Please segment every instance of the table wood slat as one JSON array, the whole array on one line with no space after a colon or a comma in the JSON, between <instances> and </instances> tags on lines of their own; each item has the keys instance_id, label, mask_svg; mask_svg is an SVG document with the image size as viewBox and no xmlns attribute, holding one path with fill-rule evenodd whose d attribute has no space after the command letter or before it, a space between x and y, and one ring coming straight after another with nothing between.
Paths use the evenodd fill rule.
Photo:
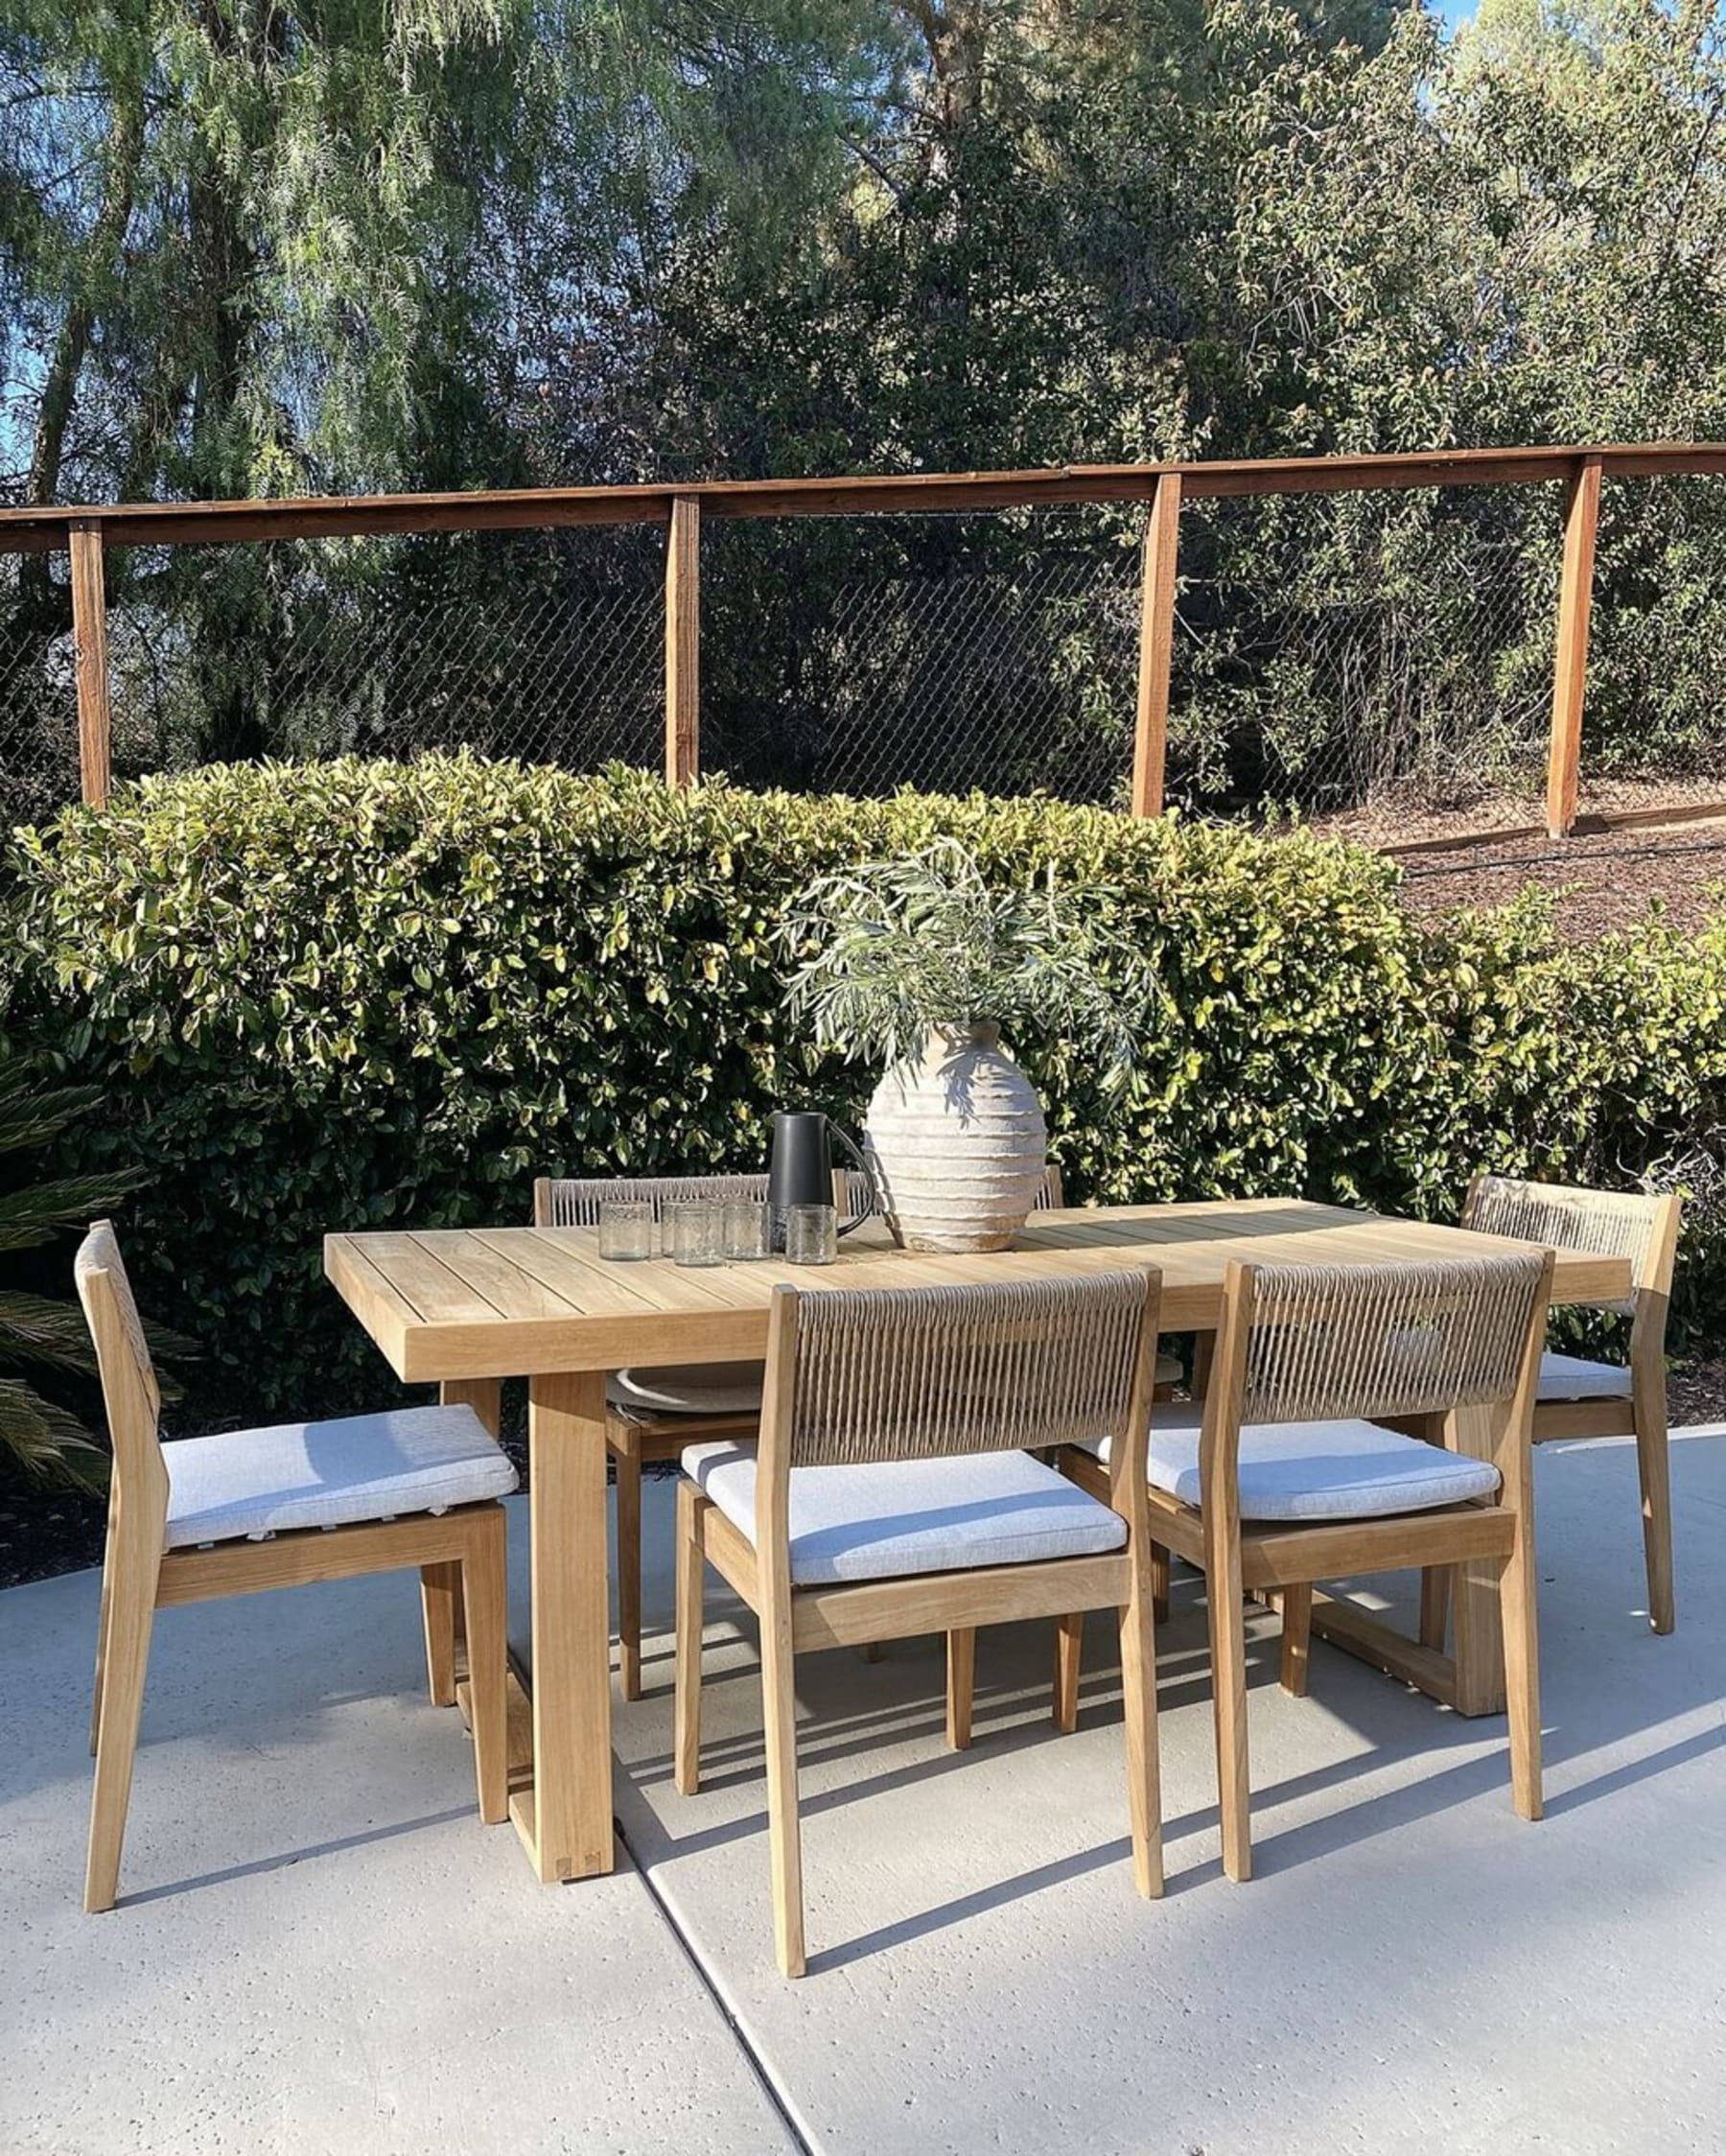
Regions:
<instances>
[{"instance_id":1,"label":"table wood slat","mask_svg":"<svg viewBox=\"0 0 1726 2156\"><path fill-rule=\"evenodd\" d=\"M453 1271L445 1258L456 1242L455 1234L448 1230L430 1232L379 1231L363 1237L364 1254L425 1325L498 1322L507 1317L497 1304Z\"/></svg>"},{"instance_id":2,"label":"table wood slat","mask_svg":"<svg viewBox=\"0 0 1726 2156\"><path fill-rule=\"evenodd\" d=\"M432 1254L502 1317L510 1320L574 1319L581 1310L507 1252L494 1249L478 1230L442 1233Z\"/></svg>"},{"instance_id":3,"label":"table wood slat","mask_svg":"<svg viewBox=\"0 0 1726 2156\"><path fill-rule=\"evenodd\" d=\"M1205 1330L1216 1324L1225 1266L1234 1257L1287 1263L1411 1262L1483 1254L1502 1241L1443 1224L1422 1224L1296 1200L1267 1199L1172 1206L1078 1209L1033 1218L1009 1253L932 1255L895 1249L877 1225L842 1240L837 1262L827 1268L794 1268L778 1259L709 1269L682 1269L666 1258L618 1265L598 1258L596 1232L581 1228L436 1230L330 1237L325 1270L401 1377L408 1382L757 1358L764 1351L768 1302L774 1286L786 1280L804 1290L997 1280L1155 1263L1163 1274L1163 1324L1166 1331ZM1556 1301L1603 1302L1629 1293L1628 1266L1622 1260L1561 1252L1553 1279Z\"/></svg>"}]
</instances>

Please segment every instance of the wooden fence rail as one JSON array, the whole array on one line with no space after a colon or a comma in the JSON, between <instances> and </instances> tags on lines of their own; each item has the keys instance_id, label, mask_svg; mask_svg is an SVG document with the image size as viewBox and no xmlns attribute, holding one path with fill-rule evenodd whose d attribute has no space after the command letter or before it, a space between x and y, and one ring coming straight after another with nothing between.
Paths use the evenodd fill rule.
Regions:
<instances>
[{"instance_id":1,"label":"wooden fence rail","mask_svg":"<svg viewBox=\"0 0 1726 2156\"><path fill-rule=\"evenodd\" d=\"M547 528L606 524L659 524L665 527L665 779L686 786L699 776L699 561L703 520L945 512L1143 501L1146 504L1131 808L1137 816L1162 812L1182 502L1198 499L1495 485L1562 486L1562 569L1556 621L1546 820L1552 836L1567 835L1575 821L1596 533L1603 480L1726 474L1726 444L1665 443L1508 448L1427 454L1066 467L1044 470L323 498L0 509L0 551L65 551L69 556L82 798L103 806L109 786L110 726L104 562L106 547L221 544L365 535Z\"/></svg>"}]
</instances>

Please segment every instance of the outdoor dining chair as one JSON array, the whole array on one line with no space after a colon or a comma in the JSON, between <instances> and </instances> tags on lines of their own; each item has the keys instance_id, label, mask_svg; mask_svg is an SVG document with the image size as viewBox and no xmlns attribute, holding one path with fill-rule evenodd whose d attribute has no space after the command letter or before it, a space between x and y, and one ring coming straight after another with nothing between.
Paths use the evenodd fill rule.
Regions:
<instances>
[{"instance_id":1,"label":"outdoor dining chair","mask_svg":"<svg viewBox=\"0 0 1726 2156\"><path fill-rule=\"evenodd\" d=\"M776 1959L785 1976L802 1975L805 1960L795 1720L797 1654L944 1630L948 1644L948 1743L968 1746L976 1628L1104 1606L1119 1611L1133 1878L1141 1894L1159 1894L1162 1880L1145 1453L1161 1277L1148 1269L987 1285L801 1293L782 1284L772 1295L759 1451L716 1442L688 1448L679 1488L674 1784L686 1796L698 1791L705 1561L711 1561L759 1620ZM1030 1455L1033 1449L1108 1432L1115 1465L1093 1498Z\"/></svg>"},{"instance_id":2,"label":"outdoor dining chair","mask_svg":"<svg viewBox=\"0 0 1726 2156\"><path fill-rule=\"evenodd\" d=\"M1578 1186L1549 1184L1482 1174L1474 1179L1463 1210L1462 1225L1479 1231L1552 1247L1626 1257L1632 1268L1633 1295L1616 1309L1631 1319L1627 1364L1607 1363L1556 1352L1543 1354L1532 1432L1534 1443L1566 1438L1634 1437L1637 1447L1650 1625L1656 1633L1669 1633L1675 1622L1665 1337L1682 1209L1678 1196L1609 1192ZM1443 1644L1445 1574L1439 1572L1423 1597L1423 1635L1436 1631L1433 1646Z\"/></svg>"},{"instance_id":3,"label":"outdoor dining chair","mask_svg":"<svg viewBox=\"0 0 1726 2156\"><path fill-rule=\"evenodd\" d=\"M1492 1258L1325 1267L1230 1264L1204 1402L1156 1409L1148 1449L1150 1535L1205 1573L1225 1872L1237 1882L1250 1877L1249 1784L1243 1598L1248 1592L1276 1598L1283 1612L1283 1687L1303 1693L1313 1584L1321 1580L1485 1560L1498 1566L1515 1811L1537 1819L1542 1807L1529 1432L1551 1291L1551 1253L1526 1250ZM1383 1420L1451 1413L1480 1411L1491 1457L1475 1458L1381 1425ZM1080 1488L1099 1495L1114 1487L1113 1439L1070 1445L1061 1464ZM1078 1653L1072 1654L1068 1681L1077 1690Z\"/></svg>"},{"instance_id":4,"label":"outdoor dining chair","mask_svg":"<svg viewBox=\"0 0 1726 2156\"><path fill-rule=\"evenodd\" d=\"M688 1443L703 1439L754 1440L761 1405L761 1366L753 1362L617 1371L608 1379L605 1431L616 1480L619 1676L622 1698L633 1702L641 1697L641 1493L643 1465L678 1460ZM667 1206L687 1200L742 1198L766 1203L767 1178L764 1173L680 1177L536 1179L533 1194L533 1224L537 1227L596 1227L601 1204L616 1201L647 1202L658 1226Z\"/></svg>"},{"instance_id":5,"label":"outdoor dining chair","mask_svg":"<svg viewBox=\"0 0 1726 2156\"><path fill-rule=\"evenodd\" d=\"M739 1363L615 1371L607 1384L606 1440L616 1482L619 1686L624 1700L639 1701L642 1693L641 1617L641 1491L644 1466L677 1461L691 1442L707 1440L753 1441L758 1424L762 1383L760 1364ZM601 1204L616 1201L645 1201L659 1226L666 1207L684 1200L739 1198L766 1201L768 1178L762 1173L621 1178L538 1178L533 1185L533 1224L537 1227L596 1227ZM861 1174L836 1169L834 1204L843 1219L859 1218L867 1203L867 1185ZM1050 1165L1038 1206L1061 1205L1060 1169Z\"/></svg>"},{"instance_id":6,"label":"outdoor dining chair","mask_svg":"<svg viewBox=\"0 0 1726 2156\"><path fill-rule=\"evenodd\" d=\"M95 1348L114 1456L101 1598L91 1742L96 1763L84 1899L86 1911L107 1910L115 1901L154 1610L162 1607L399 1568L420 1567L428 1594L454 1579L465 1605L469 1680L480 1817L494 1823L507 1816L505 1515L498 1500L516 1487L516 1470L469 1408L438 1406L163 1441L159 1430L160 1393L114 1230L98 1221L85 1237L74 1262L77 1285Z\"/></svg>"}]
</instances>

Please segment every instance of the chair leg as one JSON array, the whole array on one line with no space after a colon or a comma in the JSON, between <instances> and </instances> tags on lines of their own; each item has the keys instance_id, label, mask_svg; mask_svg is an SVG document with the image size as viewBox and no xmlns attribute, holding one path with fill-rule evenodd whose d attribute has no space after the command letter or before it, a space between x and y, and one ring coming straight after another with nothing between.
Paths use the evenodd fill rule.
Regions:
<instances>
[{"instance_id":1,"label":"chair leg","mask_svg":"<svg viewBox=\"0 0 1726 2156\"><path fill-rule=\"evenodd\" d=\"M624 1700L639 1700L641 1696L641 1459L638 1443L628 1443L614 1453L617 1499L617 1545L620 1689Z\"/></svg>"},{"instance_id":2,"label":"chair leg","mask_svg":"<svg viewBox=\"0 0 1726 2156\"><path fill-rule=\"evenodd\" d=\"M1232 1880L1243 1883L1250 1878L1249 1780L1243 1595L1239 1540L1220 1519L1206 1521L1206 1582L1215 1716L1224 1872Z\"/></svg>"},{"instance_id":3,"label":"chair leg","mask_svg":"<svg viewBox=\"0 0 1726 2156\"><path fill-rule=\"evenodd\" d=\"M466 1633L469 1694L480 1818L487 1823L500 1823L508 1816L506 1519L501 1506L475 1520L468 1551L458 1567Z\"/></svg>"},{"instance_id":4,"label":"chair leg","mask_svg":"<svg viewBox=\"0 0 1726 2156\"><path fill-rule=\"evenodd\" d=\"M455 1704L455 1652L456 1610L463 1592L463 1566L458 1562L440 1562L422 1566L420 1573L430 1699L433 1706L448 1707Z\"/></svg>"},{"instance_id":5,"label":"chair leg","mask_svg":"<svg viewBox=\"0 0 1726 2156\"><path fill-rule=\"evenodd\" d=\"M115 1566L114 1536L111 1526L106 1540L100 1598L98 1635L92 1691L92 1705L89 1731L89 1753L94 1758L98 1747L98 1737L110 1617L112 1578Z\"/></svg>"},{"instance_id":6,"label":"chair leg","mask_svg":"<svg viewBox=\"0 0 1726 2156\"><path fill-rule=\"evenodd\" d=\"M1307 1695L1313 1591L1310 1582L1283 1586L1280 1598L1281 1619L1281 1663L1280 1679L1283 1689L1294 1698Z\"/></svg>"},{"instance_id":7,"label":"chair leg","mask_svg":"<svg viewBox=\"0 0 1726 2156\"><path fill-rule=\"evenodd\" d=\"M1085 1617L1081 1611L1057 1618L1055 1673L1052 1720L1058 1732L1070 1735L1077 1729Z\"/></svg>"},{"instance_id":8,"label":"chair leg","mask_svg":"<svg viewBox=\"0 0 1726 2156\"><path fill-rule=\"evenodd\" d=\"M1524 1819L1538 1820L1543 1815L1542 1749L1538 1673L1537 1586L1532 1537L1525 1519L1519 1525L1515 1547L1504 1565L1499 1579L1514 1810Z\"/></svg>"},{"instance_id":9,"label":"chair leg","mask_svg":"<svg viewBox=\"0 0 1726 2156\"><path fill-rule=\"evenodd\" d=\"M1171 1556L1166 1546L1153 1543L1151 1547L1151 1575L1155 1620L1158 1623L1168 1622L1170 1610Z\"/></svg>"},{"instance_id":10,"label":"chair leg","mask_svg":"<svg viewBox=\"0 0 1726 2156\"><path fill-rule=\"evenodd\" d=\"M951 1749L968 1750L971 1742L974 1689L975 1628L960 1628L946 1632L946 1740Z\"/></svg>"},{"instance_id":11,"label":"chair leg","mask_svg":"<svg viewBox=\"0 0 1726 2156\"><path fill-rule=\"evenodd\" d=\"M1440 1565L1424 1567L1421 1576L1419 1639L1422 1646L1442 1653L1447 1637L1452 1573L1452 1567Z\"/></svg>"},{"instance_id":12,"label":"chair leg","mask_svg":"<svg viewBox=\"0 0 1726 2156\"><path fill-rule=\"evenodd\" d=\"M1637 1444L1650 1622L1656 1634L1671 1633L1675 1622L1668 1428L1665 1413L1643 1410L1637 1414Z\"/></svg>"},{"instance_id":13,"label":"chair leg","mask_svg":"<svg viewBox=\"0 0 1726 2156\"><path fill-rule=\"evenodd\" d=\"M692 1795L698 1793L705 1585L704 1521L706 1503L694 1484L686 1479L679 1482L677 1498L676 1633L674 1690L674 1786L681 1794Z\"/></svg>"},{"instance_id":14,"label":"chair leg","mask_svg":"<svg viewBox=\"0 0 1726 2156\"><path fill-rule=\"evenodd\" d=\"M1160 1780L1154 1613L1149 1591L1150 1565L1146 1564L1136 1591L1120 1612L1123 1699L1134 1884L1139 1893L1151 1899L1162 1895L1164 1881L1161 1832Z\"/></svg>"},{"instance_id":15,"label":"chair leg","mask_svg":"<svg viewBox=\"0 0 1726 2156\"><path fill-rule=\"evenodd\" d=\"M781 1972L790 1979L805 1974L805 1958L795 1721L795 1668L789 1606L774 1610L770 1598L760 1616L767 1786L776 1956Z\"/></svg>"},{"instance_id":16,"label":"chair leg","mask_svg":"<svg viewBox=\"0 0 1726 2156\"><path fill-rule=\"evenodd\" d=\"M84 1894L84 1910L93 1913L113 1908L129 1799L155 1601L156 1567L114 1563L107 1600L97 1734L96 1761Z\"/></svg>"}]
</instances>

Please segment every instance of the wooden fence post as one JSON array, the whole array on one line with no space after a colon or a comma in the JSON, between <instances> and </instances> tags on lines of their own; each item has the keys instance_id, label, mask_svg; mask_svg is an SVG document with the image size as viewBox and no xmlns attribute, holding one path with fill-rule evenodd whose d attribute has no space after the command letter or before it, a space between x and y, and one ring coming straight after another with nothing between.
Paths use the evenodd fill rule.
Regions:
<instances>
[{"instance_id":1,"label":"wooden fence post","mask_svg":"<svg viewBox=\"0 0 1726 2156\"><path fill-rule=\"evenodd\" d=\"M105 808L109 793L111 760L111 723L107 656L103 532L97 520L78 520L69 525L70 581L76 669L82 794L85 804Z\"/></svg>"},{"instance_id":2,"label":"wooden fence post","mask_svg":"<svg viewBox=\"0 0 1726 2156\"><path fill-rule=\"evenodd\" d=\"M694 783L699 773L699 566L700 501L679 496L672 501L667 536L665 613L665 776L667 785L681 788Z\"/></svg>"},{"instance_id":3,"label":"wooden fence post","mask_svg":"<svg viewBox=\"0 0 1726 2156\"><path fill-rule=\"evenodd\" d=\"M1140 634L1131 808L1134 817L1160 815L1164 805L1167 720L1169 708L1181 487L1180 474L1173 472L1159 476L1150 505L1142 546Z\"/></svg>"},{"instance_id":4,"label":"wooden fence post","mask_svg":"<svg viewBox=\"0 0 1726 2156\"><path fill-rule=\"evenodd\" d=\"M1547 820L1550 836L1569 836L1575 818L1578 792L1580 747L1601 471L1599 457L1584 457L1569 481L1565 503L1563 558L1557 620L1553 698L1547 793Z\"/></svg>"}]
</instances>

